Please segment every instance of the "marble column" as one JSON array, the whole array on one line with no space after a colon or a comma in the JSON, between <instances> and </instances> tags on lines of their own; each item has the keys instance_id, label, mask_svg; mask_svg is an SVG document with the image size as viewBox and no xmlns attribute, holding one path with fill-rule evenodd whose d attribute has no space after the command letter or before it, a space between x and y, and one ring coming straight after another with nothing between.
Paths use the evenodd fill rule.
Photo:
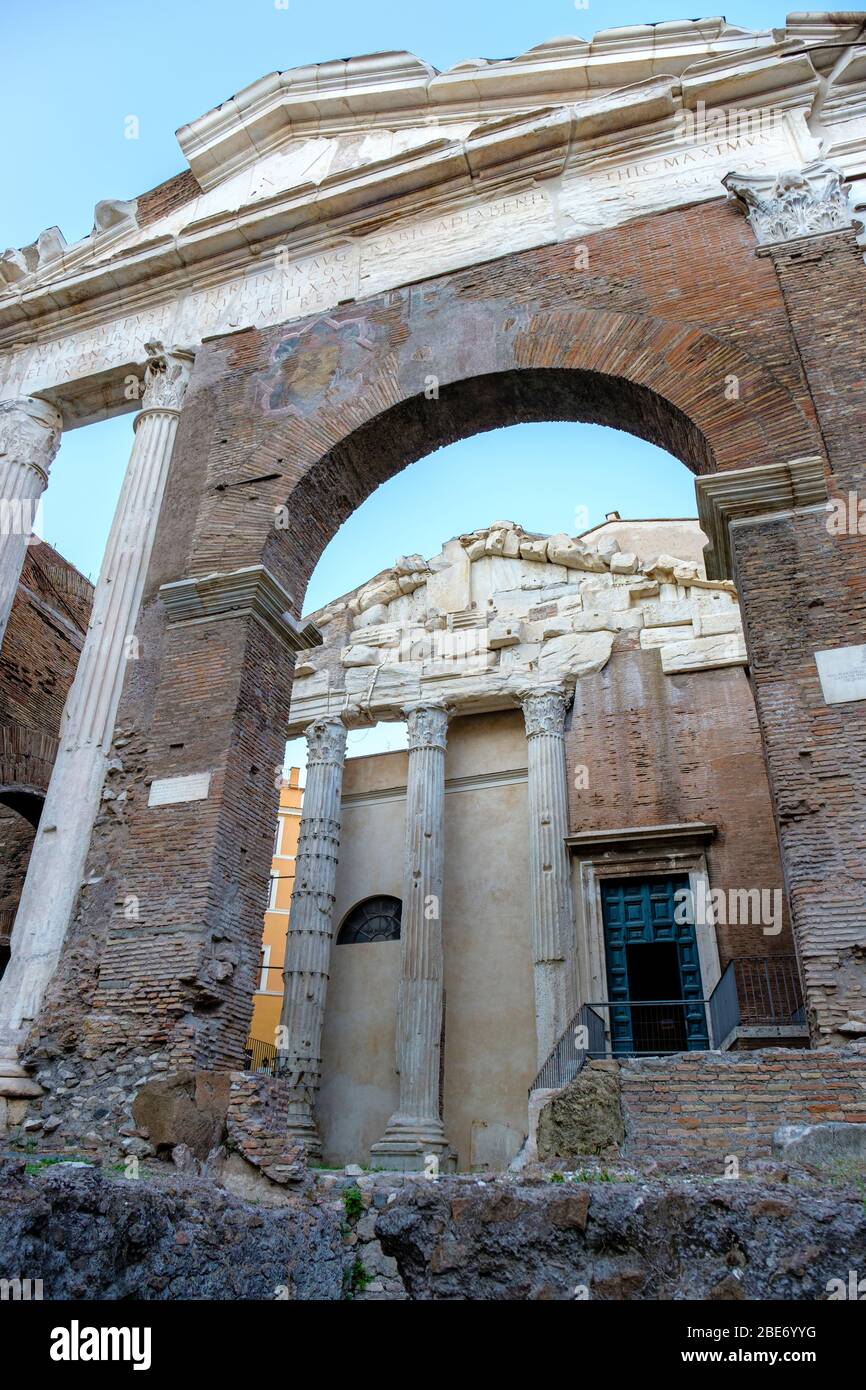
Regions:
<instances>
[{"instance_id":1,"label":"marble column","mask_svg":"<svg viewBox=\"0 0 866 1390\"><path fill-rule=\"evenodd\" d=\"M306 731L307 767L289 922L284 977L284 993L278 1042L280 1074L288 1079L291 1087L287 1133L290 1141L300 1143L314 1155L322 1151L313 1111L321 1077L321 1046L334 926L335 884L340 845L341 792L346 746L346 729L337 715L315 720Z\"/></svg>"},{"instance_id":2,"label":"marble column","mask_svg":"<svg viewBox=\"0 0 866 1390\"><path fill-rule=\"evenodd\" d=\"M383 1138L371 1147L373 1160L384 1167L408 1169L423 1168L428 1155L443 1156L449 1149L440 1110L440 1079L443 1009L442 895L443 891L445 762L448 710L441 702L421 702L406 709L408 728L408 768L401 938L401 977L398 1003L397 1058L400 1086L398 1109L390 1118Z\"/></svg>"},{"instance_id":3,"label":"marble column","mask_svg":"<svg viewBox=\"0 0 866 1390\"><path fill-rule=\"evenodd\" d=\"M1 645L19 581L38 503L47 484L49 470L60 444L62 425L60 413L50 404L37 398L25 397L14 400L0 401L0 643Z\"/></svg>"},{"instance_id":4,"label":"marble column","mask_svg":"<svg viewBox=\"0 0 866 1390\"><path fill-rule=\"evenodd\" d=\"M577 1011L574 909L569 855L565 841L569 828L564 722L569 699L561 688L531 688L521 695L527 738L528 778L530 928L534 975L537 1059L540 1069Z\"/></svg>"},{"instance_id":5,"label":"marble column","mask_svg":"<svg viewBox=\"0 0 866 1390\"><path fill-rule=\"evenodd\" d=\"M12 936L12 953L0 986L0 1096L36 1095L39 1089L20 1066L17 1055L39 1010L58 962L84 874L86 857L101 798L110 745L133 633L150 558L181 407L193 360L192 353L149 343L141 410L134 423L134 442L98 580L87 635L61 721L59 747L31 856Z\"/></svg>"}]
</instances>

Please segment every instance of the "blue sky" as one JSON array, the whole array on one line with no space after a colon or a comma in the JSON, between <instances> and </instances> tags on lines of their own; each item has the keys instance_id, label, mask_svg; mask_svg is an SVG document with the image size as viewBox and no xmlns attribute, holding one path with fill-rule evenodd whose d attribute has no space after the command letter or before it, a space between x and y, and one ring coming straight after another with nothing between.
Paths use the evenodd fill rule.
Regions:
<instances>
[{"instance_id":1,"label":"blue sky","mask_svg":"<svg viewBox=\"0 0 866 1390\"><path fill-rule=\"evenodd\" d=\"M0 184L0 247L25 245L47 226L58 225L70 242L90 232L94 203L105 197L132 198L184 168L174 131L271 70L386 49L407 49L441 69L468 57L511 57L546 39L571 33L587 38L602 28L700 16L695 2L594 0L578 7L570 0L439 0L430 4L289 0L153 0L136 8L108 0L5 0L3 26L7 58L0 98L6 140ZM591 426L549 424L498 431L466 440L412 466L376 493L341 530L321 559L308 595L308 609L348 589L394 559L394 535L401 536L400 550L432 554L444 539L495 519L509 518L538 531L575 530L575 508L586 505L592 524L614 507L627 517L694 514L692 478L681 464L628 435ZM46 495L43 534L95 580L132 439L130 416L71 432L64 439ZM753 28L784 24L784 8L752 3L727 6L728 22ZM138 116L139 139L124 138L125 119Z\"/></svg>"}]
</instances>

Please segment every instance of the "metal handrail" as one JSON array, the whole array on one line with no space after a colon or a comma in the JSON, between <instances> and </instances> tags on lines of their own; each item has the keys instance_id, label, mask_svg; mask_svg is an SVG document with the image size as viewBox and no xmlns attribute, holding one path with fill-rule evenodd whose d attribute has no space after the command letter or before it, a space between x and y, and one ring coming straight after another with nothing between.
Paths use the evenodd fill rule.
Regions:
<instances>
[{"instance_id":1,"label":"metal handrail","mask_svg":"<svg viewBox=\"0 0 866 1390\"><path fill-rule=\"evenodd\" d=\"M614 1055L603 1017L595 1011L621 1007L632 1009L705 1007L708 1015L708 1050L718 1049L740 1024L797 1025L805 1022L805 1008L795 956L780 955L765 957L735 957L729 963L709 997L689 999L643 1000L625 999L586 1001L559 1039L533 1082L530 1092L543 1087L559 1088L574 1079L589 1058ZM576 1040L576 1031L583 1027L588 1046L580 1047ZM658 1049L641 1054L640 1049L630 1049L628 1055L659 1055Z\"/></svg>"},{"instance_id":2,"label":"metal handrail","mask_svg":"<svg viewBox=\"0 0 866 1390\"><path fill-rule=\"evenodd\" d=\"M538 1089L559 1089L576 1077L590 1056L604 1055L605 1043L605 1032L604 1021L589 1004L584 1004L559 1039L529 1088L529 1094Z\"/></svg>"},{"instance_id":3,"label":"metal handrail","mask_svg":"<svg viewBox=\"0 0 866 1390\"><path fill-rule=\"evenodd\" d=\"M277 1049L275 1045L250 1036L247 1040L245 1050L244 1070L248 1071L263 1072L273 1076L277 1075Z\"/></svg>"}]
</instances>

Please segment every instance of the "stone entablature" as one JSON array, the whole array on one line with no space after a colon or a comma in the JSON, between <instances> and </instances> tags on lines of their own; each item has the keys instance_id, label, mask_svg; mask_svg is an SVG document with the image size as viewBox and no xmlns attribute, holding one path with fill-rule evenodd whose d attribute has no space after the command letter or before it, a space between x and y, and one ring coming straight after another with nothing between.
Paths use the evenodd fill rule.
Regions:
<instances>
[{"instance_id":1,"label":"stone entablature","mask_svg":"<svg viewBox=\"0 0 866 1390\"><path fill-rule=\"evenodd\" d=\"M136 200L100 200L90 237L68 246L58 228L48 228L30 246L0 255L0 398L50 392L68 424L130 409L129 371L142 369L149 338L197 344L211 336L284 322L513 251L573 239L653 213L723 196L721 180L731 169L769 180L820 156L854 177L861 173L866 147L866 76L850 20L792 16L785 30L745 31L716 18L604 31L591 40L555 39L507 61L468 60L441 74L408 53L382 54L271 74L179 131L195 195L140 227ZM834 43L837 61L831 72L815 42Z\"/></svg>"},{"instance_id":2,"label":"stone entablature","mask_svg":"<svg viewBox=\"0 0 866 1390\"><path fill-rule=\"evenodd\" d=\"M323 634L323 646L299 653L291 710L291 732L301 732L317 717L339 714L350 728L380 719L400 719L407 703L445 699L457 714L516 707L529 687L573 689L576 679L602 669L617 644L658 650L663 672L668 675L747 663L737 595L730 580L708 581L700 565L664 554L645 560L620 550L615 539L601 535L595 549L564 534L548 537L528 534L513 522L503 521L451 540L429 562L418 555L400 558L392 568L310 617Z\"/></svg>"}]
</instances>

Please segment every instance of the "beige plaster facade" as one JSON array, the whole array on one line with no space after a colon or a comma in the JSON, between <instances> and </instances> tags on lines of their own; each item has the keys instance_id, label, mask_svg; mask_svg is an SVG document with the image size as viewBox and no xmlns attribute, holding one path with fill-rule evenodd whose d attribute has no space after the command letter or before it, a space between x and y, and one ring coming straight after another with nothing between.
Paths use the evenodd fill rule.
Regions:
<instances>
[{"instance_id":1,"label":"beige plaster facade","mask_svg":"<svg viewBox=\"0 0 866 1390\"><path fill-rule=\"evenodd\" d=\"M527 1089L535 1073L532 963L527 932L526 744L521 714L516 711L466 717L451 724L446 759L446 826L444 898L445 1026L443 1117L460 1168L506 1165L521 1145L525 1133ZM364 1162L396 1105L398 1089L394 1049L400 954L398 941L334 946L323 1042L323 1081L317 1110L326 1163ZM400 898L407 754L397 752L347 760L342 807L342 848L337 877L335 923L341 923L351 908L367 897L384 893Z\"/></svg>"}]
</instances>

